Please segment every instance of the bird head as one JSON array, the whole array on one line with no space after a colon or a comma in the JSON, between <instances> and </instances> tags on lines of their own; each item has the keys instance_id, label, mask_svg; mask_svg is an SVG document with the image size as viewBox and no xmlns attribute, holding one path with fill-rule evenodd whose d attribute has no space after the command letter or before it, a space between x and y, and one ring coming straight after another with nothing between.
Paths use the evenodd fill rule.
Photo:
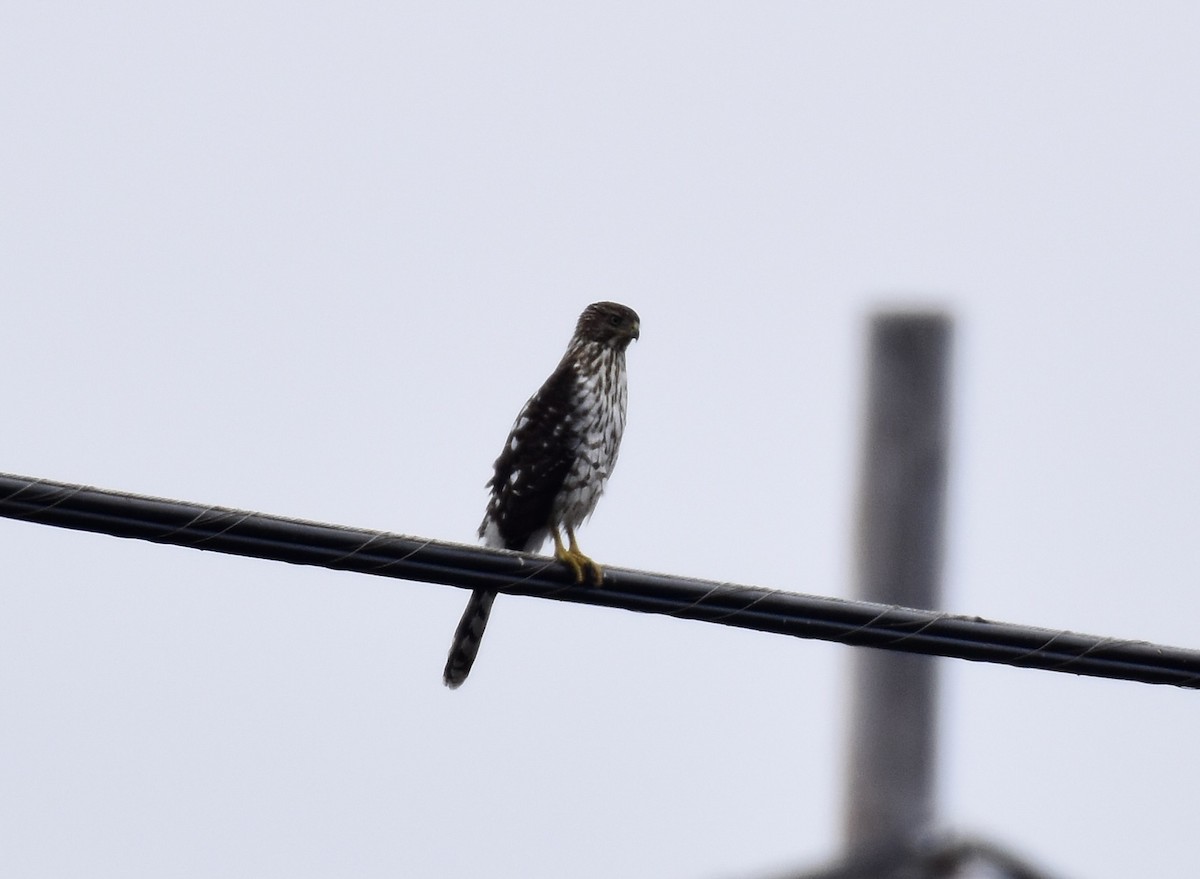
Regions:
<instances>
[{"instance_id":1,"label":"bird head","mask_svg":"<svg viewBox=\"0 0 1200 879\"><path fill-rule=\"evenodd\" d=\"M632 340L638 339L640 334L640 320L636 312L626 306L612 302L597 302L588 306L581 315L577 324L575 334L577 338L583 341L608 345L623 351Z\"/></svg>"}]
</instances>

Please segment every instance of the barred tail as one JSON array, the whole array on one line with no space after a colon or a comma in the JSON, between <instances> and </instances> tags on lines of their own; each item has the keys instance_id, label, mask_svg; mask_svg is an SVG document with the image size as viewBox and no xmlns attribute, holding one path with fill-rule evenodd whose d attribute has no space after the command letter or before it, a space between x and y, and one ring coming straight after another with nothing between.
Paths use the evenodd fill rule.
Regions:
<instances>
[{"instance_id":1,"label":"barred tail","mask_svg":"<svg viewBox=\"0 0 1200 879\"><path fill-rule=\"evenodd\" d=\"M444 672L444 683L453 690L465 681L475 660L496 594L492 591L476 590L472 594L456 630L450 650Z\"/></svg>"}]
</instances>

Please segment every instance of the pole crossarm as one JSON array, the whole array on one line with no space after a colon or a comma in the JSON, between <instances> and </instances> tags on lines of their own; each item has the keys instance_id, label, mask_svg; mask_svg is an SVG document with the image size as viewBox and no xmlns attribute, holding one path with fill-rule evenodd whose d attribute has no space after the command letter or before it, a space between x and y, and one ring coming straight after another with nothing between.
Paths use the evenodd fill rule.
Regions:
<instances>
[{"instance_id":1,"label":"pole crossarm","mask_svg":"<svg viewBox=\"0 0 1200 879\"><path fill-rule=\"evenodd\" d=\"M1200 689L1200 651L998 622L973 617L672 576L606 566L603 587L575 584L567 569L550 558L146 496L0 473L0 516L52 526L223 553L374 575L654 613L804 638L1076 674Z\"/></svg>"}]
</instances>

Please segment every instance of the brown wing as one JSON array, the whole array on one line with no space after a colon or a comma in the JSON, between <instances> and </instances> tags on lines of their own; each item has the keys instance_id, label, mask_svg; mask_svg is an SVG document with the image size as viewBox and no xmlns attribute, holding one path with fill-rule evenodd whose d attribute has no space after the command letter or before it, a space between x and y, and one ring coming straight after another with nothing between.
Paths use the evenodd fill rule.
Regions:
<instances>
[{"instance_id":1,"label":"brown wing","mask_svg":"<svg viewBox=\"0 0 1200 879\"><path fill-rule=\"evenodd\" d=\"M578 441L574 418L575 365L567 357L525 405L518 417L504 449L494 463L494 475L488 484L493 492L479 534L483 536L489 521L495 523L506 549L533 551L528 542L551 525L550 518L555 500L573 464Z\"/></svg>"}]
</instances>

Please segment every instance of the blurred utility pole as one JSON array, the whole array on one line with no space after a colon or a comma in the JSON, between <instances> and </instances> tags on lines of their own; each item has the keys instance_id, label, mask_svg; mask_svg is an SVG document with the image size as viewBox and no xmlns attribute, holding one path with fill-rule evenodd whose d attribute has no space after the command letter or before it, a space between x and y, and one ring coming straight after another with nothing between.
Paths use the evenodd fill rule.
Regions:
<instances>
[{"instance_id":1,"label":"blurred utility pole","mask_svg":"<svg viewBox=\"0 0 1200 879\"><path fill-rule=\"evenodd\" d=\"M947 383L952 321L942 313L899 313L876 315L870 325L868 395L859 505L857 599L933 610L939 606L947 429ZM934 819L936 684L933 658L863 648L855 652L845 830L846 856L853 858L914 847Z\"/></svg>"}]
</instances>

